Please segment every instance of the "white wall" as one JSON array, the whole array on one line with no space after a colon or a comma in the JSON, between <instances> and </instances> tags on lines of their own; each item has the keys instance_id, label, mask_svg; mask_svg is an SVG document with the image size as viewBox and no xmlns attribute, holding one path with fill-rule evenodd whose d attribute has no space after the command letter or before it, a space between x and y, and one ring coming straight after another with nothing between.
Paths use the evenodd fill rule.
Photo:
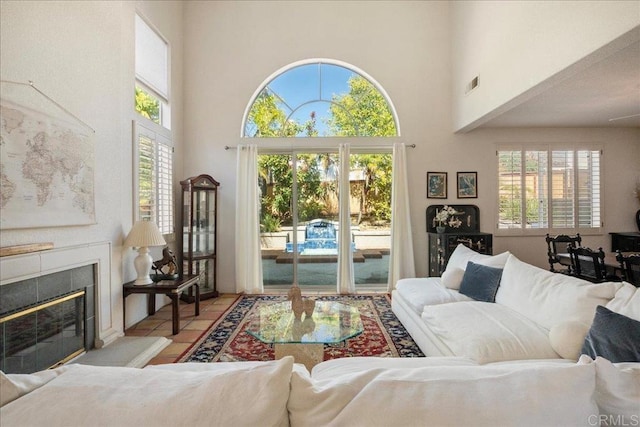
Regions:
<instances>
[{"instance_id":1,"label":"white wall","mask_svg":"<svg viewBox=\"0 0 640 427\"><path fill-rule=\"evenodd\" d=\"M569 67L598 49L640 25L640 2L636 1L454 1L452 5L452 39L454 131L462 130L513 99ZM465 89L474 76L479 76L480 84L473 92L465 95Z\"/></svg>"},{"instance_id":2,"label":"white wall","mask_svg":"<svg viewBox=\"0 0 640 427\"><path fill-rule=\"evenodd\" d=\"M221 182L220 218L219 288L227 293L235 290L234 258L235 200L235 151L225 151L223 146L241 143L240 134L242 115L253 93L269 76L280 68L299 60L324 57L345 61L365 71L383 86L397 108L404 142L417 144L408 153L414 248L418 275L427 275L427 241L425 227L425 208L442 200L426 199L426 171L447 171L450 183L448 203L466 203L470 200L456 200L454 184L456 171L478 171L479 198L470 201L480 207L482 231L494 232L496 166L495 155L496 144L505 142L560 143L587 141L607 145L604 163L606 192L605 202L616 209L607 209L607 230L633 230L634 201L629 195L632 181L640 174L636 160L640 158L640 132L636 130L576 129L524 129L484 130L462 135L452 134L451 106L450 15L449 4L442 2L199 2L187 3L185 12L185 76L185 138L187 145L185 156L185 176L208 172ZM543 237L517 238L495 238L494 251L511 250L524 260L546 267L546 245ZM608 235L589 237L588 242L608 247ZM253 141L265 145L281 142L270 140Z\"/></svg>"},{"instance_id":3,"label":"white wall","mask_svg":"<svg viewBox=\"0 0 640 427\"><path fill-rule=\"evenodd\" d=\"M123 238L131 227L133 219L132 192L132 131L134 78L134 23L135 3L124 1L37 1L33 2L1 1L0 7L0 77L4 80L24 82L33 81L36 87L95 129L95 168L96 224L91 226L6 230L0 232L2 247L35 242L53 242L55 247L64 247L83 243L107 241L112 242L111 287L121 293L121 284L136 277L132 265L133 251L122 248ZM182 15L182 7L179 2L147 3L142 5L145 13L172 44L172 52L177 64L172 73L172 93L178 102L172 116L177 155L176 173L179 177L182 172ZM131 324L146 316L144 296L128 297L127 324ZM122 305L113 306L115 319L122 319Z\"/></svg>"}]
</instances>

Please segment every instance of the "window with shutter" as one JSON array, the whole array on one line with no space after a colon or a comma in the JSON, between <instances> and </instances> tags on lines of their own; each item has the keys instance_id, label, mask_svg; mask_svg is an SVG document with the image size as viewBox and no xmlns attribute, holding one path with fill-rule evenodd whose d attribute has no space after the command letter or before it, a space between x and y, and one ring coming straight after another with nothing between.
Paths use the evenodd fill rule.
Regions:
<instances>
[{"instance_id":1,"label":"window with shutter","mask_svg":"<svg viewBox=\"0 0 640 427\"><path fill-rule=\"evenodd\" d=\"M506 148L497 150L498 162L498 230L519 229L562 229L562 233L568 233L567 229L596 229L601 227L600 181L600 150L526 150Z\"/></svg>"}]
</instances>

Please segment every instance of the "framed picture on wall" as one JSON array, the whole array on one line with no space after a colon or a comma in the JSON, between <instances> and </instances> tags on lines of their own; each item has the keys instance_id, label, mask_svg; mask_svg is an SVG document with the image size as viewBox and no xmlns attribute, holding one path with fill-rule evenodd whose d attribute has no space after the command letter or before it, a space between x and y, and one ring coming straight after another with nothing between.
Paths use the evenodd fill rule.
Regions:
<instances>
[{"instance_id":1,"label":"framed picture on wall","mask_svg":"<svg viewBox=\"0 0 640 427\"><path fill-rule=\"evenodd\" d=\"M477 172L457 172L457 198L477 198Z\"/></svg>"},{"instance_id":2,"label":"framed picture on wall","mask_svg":"<svg viewBox=\"0 0 640 427\"><path fill-rule=\"evenodd\" d=\"M447 172L427 172L427 198L439 198L443 199L447 198Z\"/></svg>"}]
</instances>

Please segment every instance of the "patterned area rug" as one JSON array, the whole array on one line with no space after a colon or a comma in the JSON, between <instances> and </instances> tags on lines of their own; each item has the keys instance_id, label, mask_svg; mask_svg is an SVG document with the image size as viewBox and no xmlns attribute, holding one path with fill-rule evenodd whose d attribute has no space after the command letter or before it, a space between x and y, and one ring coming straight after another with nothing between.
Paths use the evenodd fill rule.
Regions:
<instances>
[{"instance_id":1,"label":"patterned area rug","mask_svg":"<svg viewBox=\"0 0 640 427\"><path fill-rule=\"evenodd\" d=\"M375 295L329 296L320 296L313 298L319 301L337 301L357 307L360 313L364 328L364 333L349 340L347 346L324 345L324 360L345 357L365 356L388 357L425 357L391 310L389 295L383 294ZM286 301L286 296L265 296L242 296L231 306L225 315L212 326L194 346L178 359L178 362L257 361L274 360L274 349L268 344L263 343L245 332L248 316L261 304Z\"/></svg>"}]
</instances>

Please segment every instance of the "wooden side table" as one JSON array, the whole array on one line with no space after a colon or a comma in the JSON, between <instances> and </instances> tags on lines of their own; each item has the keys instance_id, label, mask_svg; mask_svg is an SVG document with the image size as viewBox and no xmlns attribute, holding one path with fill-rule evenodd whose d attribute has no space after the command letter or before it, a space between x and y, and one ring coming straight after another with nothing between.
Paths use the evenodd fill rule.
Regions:
<instances>
[{"instance_id":1,"label":"wooden side table","mask_svg":"<svg viewBox=\"0 0 640 427\"><path fill-rule=\"evenodd\" d=\"M148 315L154 315L156 308L155 299L155 295L160 294L168 296L172 302L172 329L173 335L178 334L180 329L179 303L180 295L184 290L195 287L195 316L199 315L200 290L199 283L200 275L184 275L174 280L164 280L147 285L134 285L134 281L127 282L123 286L123 326L126 327L124 302L130 294L148 294Z\"/></svg>"}]
</instances>

